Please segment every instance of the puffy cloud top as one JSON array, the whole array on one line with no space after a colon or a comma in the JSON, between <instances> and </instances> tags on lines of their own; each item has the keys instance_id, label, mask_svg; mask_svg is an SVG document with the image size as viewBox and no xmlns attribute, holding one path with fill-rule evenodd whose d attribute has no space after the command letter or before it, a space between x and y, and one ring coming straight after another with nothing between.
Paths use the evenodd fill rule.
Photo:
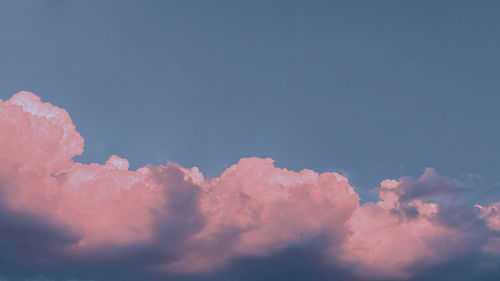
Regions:
<instances>
[{"instance_id":1,"label":"puffy cloud top","mask_svg":"<svg viewBox=\"0 0 500 281\"><path fill-rule=\"evenodd\" d=\"M62 265L84 268L90 266L112 264L132 265L136 270L153 275L211 273L227 269L234 260L244 257L265 257L321 237L322 245L317 254L328 266L350 272L354 278L383 279L406 279L418 276L430 269L477 250L491 259L497 259L500 252L500 202L461 209L460 215L448 211L461 204L447 198L458 192L458 183L442 177L429 168L419 179L384 180L376 190L381 198L378 202L359 204L359 197L345 176L335 173L317 173L308 169L296 172L276 167L272 159L246 158L233 165L216 178L205 178L196 167L185 168L173 163L155 166L151 165L130 172L128 160L113 155L103 164L84 164L73 161L73 157L83 152L83 140L65 110L41 101L32 93L20 92L7 101L0 102L0 238L14 245L24 261L33 265L34 274L42 274ZM2 263L11 262L0 256Z\"/></svg>"}]
</instances>

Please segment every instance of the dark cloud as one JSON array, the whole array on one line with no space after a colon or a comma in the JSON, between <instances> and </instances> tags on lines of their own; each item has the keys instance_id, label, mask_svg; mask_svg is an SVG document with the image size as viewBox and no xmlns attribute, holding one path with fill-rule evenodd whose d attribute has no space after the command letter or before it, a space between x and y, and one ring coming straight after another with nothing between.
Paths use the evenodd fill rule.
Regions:
<instances>
[{"instance_id":1,"label":"dark cloud","mask_svg":"<svg viewBox=\"0 0 500 281\"><path fill-rule=\"evenodd\" d=\"M410 178L401 178L400 183L400 189L402 193L401 197L401 201L408 201L416 199L425 200L438 200L457 195L460 191L460 186L458 182L454 180L443 177L437 174L435 170L431 168L427 168L422 176L416 181Z\"/></svg>"}]
</instances>

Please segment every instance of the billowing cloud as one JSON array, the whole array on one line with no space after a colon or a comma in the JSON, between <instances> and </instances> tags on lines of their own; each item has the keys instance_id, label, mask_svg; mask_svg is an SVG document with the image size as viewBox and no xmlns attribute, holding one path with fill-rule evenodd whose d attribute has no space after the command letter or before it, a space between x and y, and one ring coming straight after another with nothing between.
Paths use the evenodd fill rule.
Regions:
<instances>
[{"instance_id":1,"label":"billowing cloud","mask_svg":"<svg viewBox=\"0 0 500 281\"><path fill-rule=\"evenodd\" d=\"M384 180L378 189L380 201L373 203L366 203L356 210L349 220L349 226L352 233L343 244L341 259L349 263L365 276L375 276L387 279L407 279L417 274L423 267L427 267L442 263L459 255L467 253L475 246L476 231L482 232L488 230L479 228L483 226L471 208L472 217L467 217L466 221L454 222L444 210L457 204L438 203L429 201L443 199L444 195L453 194L458 187L456 183L435 174L434 170L428 168L419 180L404 178L398 181L394 180ZM463 224L476 222L478 229L463 229Z\"/></svg>"},{"instance_id":2,"label":"billowing cloud","mask_svg":"<svg viewBox=\"0 0 500 281\"><path fill-rule=\"evenodd\" d=\"M21 91L6 102L0 100L0 240L0 249L13 246L17 257L0 253L0 262L30 268L32 274L52 274L61 268L71 268L76 278L110 279L86 273L86 268L131 268L141 276L182 276L226 272L243 259L261 258L274 259L290 249L298 249L305 245L313 245L314 259L323 267L332 269L331 273L354 278L393 280L413 278L472 253L483 263L496 263L500 254L500 201L486 206L466 206L455 198L460 189L457 182L438 175L430 168L418 179L384 180L377 190L380 201L360 205L359 198L346 177L337 173L319 173L309 170L296 172L276 167L272 159L244 158L215 178L206 178L195 168L184 168L177 164L151 165L131 171L127 160L113 155L103 164L82 164L71 159L83 152L83 139L77 131L66 111L48 103L42 103L36 95Z\"/></svg>"}]
</instances>

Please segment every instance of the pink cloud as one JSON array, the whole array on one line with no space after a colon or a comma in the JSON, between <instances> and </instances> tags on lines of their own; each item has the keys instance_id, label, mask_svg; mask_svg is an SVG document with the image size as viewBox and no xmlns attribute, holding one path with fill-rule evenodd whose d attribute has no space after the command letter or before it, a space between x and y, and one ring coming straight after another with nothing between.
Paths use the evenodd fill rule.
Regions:
<instances>
[{"instance_id":1,"label":"pink cloud","mask_svg":"<svg viewBox=\"0 0 500 281\"><path fill-rule=\"evenodd\" d=\"M487 226L492 230L500 232L500 201L492 203L485 207L480 205L475 205L480 211L479 217L485 221ZM497 237L493 237L489 239L487 243L483 246L483 250L496 255L500 255L500 238L498 235Z\"/></svg>"},{"instance_id":2,"label":"pink cloud","mask_svg":"<svg viewBox=\"0 0 500 281\"><path fill-rule=\"evenodd\" d=\"M32 214L57 232L47 234L50 239L66 239L50 249L30 248L29 253L48 251L56 262L75 262L133 260L145 252L152 253L147 262L141 262L141 267L167 273L187 273L208 272L224 268L235 258L249 256L266 256L320 236L328 237L321 256L333 266L344 268L359 276L387 279L406 279L431 266L445 262L467 251L471 235L458 225L446 223L441 204L433 201L457 192L455 182L437 175L431 168L419 179L384 180L377 190L381 201L360 205L358 196L345 176L335 173L319 173L309 170L297 172L275 167L273 159L244 158L215 178L205 178L196 167L189 169L173 163L156 166L150 165L130 172L128 160L113 155L103 164L84 164L73 161L73 157L83 152L83 139L77 131L66 111L48 103L42 103L38 97L28 92L20 92L7 101L0 101L0 204L14 221L21 214ZM483 222L490 231L500 231L498 202L486 207L479 206L474 218ZM499 237L489 236L481 243L485 252L499 253ZM10 227L17 227L14 222L4 227L2 234L20 247L32 247L27 241L7 235Z\"/></svg>"},{"instance_id":3,"label":"pink cloud","mask_svg":"<svg viewBox=\"0 0 500 281\"><path fill-rule=\"evenodd\" d=\"M407 179L399 180L384 180L378 189L381 200L375 203L366 203L358 209L349 220L349 224L352 234L345 240L340 257L341 261L349 263L365 276L378 276L384 278L408 279L414 275L412 266L420 264L436 264L450 259L467 239L462 233L452 227L442 224L437 218L439 211L439 204L423 202L419 199L401 200L412 193L412 187L417 186L421 188L422 184L430 178L438 179L443 183L450 186L454 184L437 176L434 171L428 169L418 181Z\"/></svg>"}]
</instances>

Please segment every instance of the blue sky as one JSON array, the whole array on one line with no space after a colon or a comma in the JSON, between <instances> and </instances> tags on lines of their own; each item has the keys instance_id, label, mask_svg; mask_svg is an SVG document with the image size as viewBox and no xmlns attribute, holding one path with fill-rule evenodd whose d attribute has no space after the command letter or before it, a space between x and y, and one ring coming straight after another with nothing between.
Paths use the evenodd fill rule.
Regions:
<instances>
[{"instance_id":1,"label":"blue sky","mask_svg":"<svg viewBox=\"0 0 500 281\"><path fill-rule=\"evenodd\" d=\"M491 186L498 182L500 129L499 94L500 36L499 4L494 1L317 1L305 3L300 1L147 1L17 1L0 3L0 51L2 58L0 69L0 98L5 99L20 90L33 91L43 99L68 110L78 129L86 140L85 152L80 160L102 162L112 153L130 159L133 169L148 163L162 163L169 160L188 166L199 166L204 173L215 176L243 156L273 157L279 166L296 170L308 168L320 171L344 171L360 192L374 188L381 179L420 175L425 167L435 167L441 174L456 178L471 175L481 176L481 185Z\"/></svg>"}]
</instances>

